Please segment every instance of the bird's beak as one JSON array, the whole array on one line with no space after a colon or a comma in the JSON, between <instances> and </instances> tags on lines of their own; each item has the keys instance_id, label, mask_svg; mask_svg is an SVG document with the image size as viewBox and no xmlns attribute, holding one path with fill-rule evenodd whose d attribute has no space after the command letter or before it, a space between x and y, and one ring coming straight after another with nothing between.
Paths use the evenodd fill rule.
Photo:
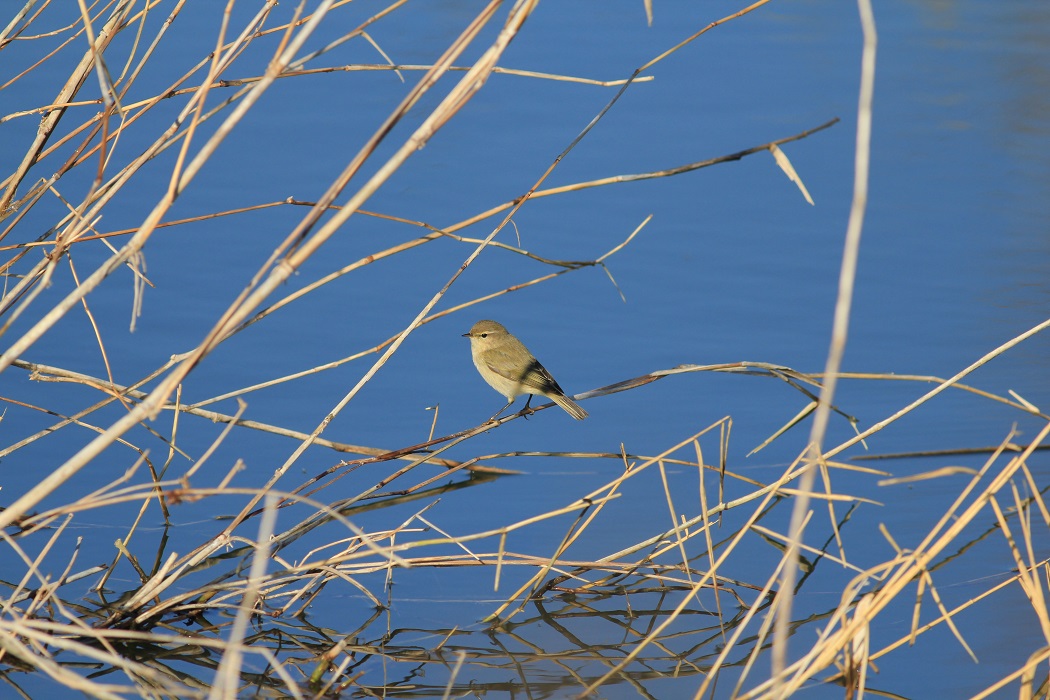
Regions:
<instances>
[{"instance_id":1,"label":"bird's beak","mask_svg":"<svg viewBox=\"0 0 1050 700\"><path fill-rule=\"evenodd\" d=\"M468 331L468 333L462 334L462 337L467 337L467 338L471 337L471 335Z\"/></svg>"}]
</instances>

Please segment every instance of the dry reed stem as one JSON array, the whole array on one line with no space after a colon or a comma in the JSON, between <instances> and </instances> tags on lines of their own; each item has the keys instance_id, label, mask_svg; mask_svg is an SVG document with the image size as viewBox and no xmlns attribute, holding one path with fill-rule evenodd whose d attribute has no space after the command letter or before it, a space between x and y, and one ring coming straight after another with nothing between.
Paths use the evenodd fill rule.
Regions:
<instances>
[{"instance_id":1,"label":"dry reed stem","mask_svg":"<svg viewBox=\"0 0 1050 700\"><path fill-rule=\"evenodd\" d=\"M596 260L571 262L541 259L524 251L507 246L501 246L545 263L565 268L559 272L548 274L460 304L436 313L429 314L419 322L421 326L470 307L506 294L548 281L568 272L587 267L602 265L604 260L630 242L640 230L640 226L620 244ZM301 298L340 277L359 268L400 252L442 237L441 231L398 245L368 256L338 270L296 291L263 310L231 332L236 333L295 300ZM394 344L399 336L391 336L377 345L337 360L200 401L194 403L193 407L201 407L223 400L244 395L263 388L267 388L337 367L370 354L374 354ZM479 245L481 240L463 239Z\"/></svg>"},{"instance_id":2,"label":"dry reed stem","mask_svg":"<svg viewBox=\"0 0 1050 700\"><path fill-rule=\"evenodd\" d=\"M528 599L536 595L543 580L569 546L594 520L609 500L619 497L620 486L630 475L629 469L608 486L607 493L603 496L588 496L569 507L580 506L580 510L574 523L558 545L546 564L512 594L510 598L487 617L485 621L498 621L501 625L508 619L521 612ZM519 596L524 596L520 605L505 618L500 617ZM501 533L501 564L504 563L505 553L502 546L509 531ZM587 515L586 521L583 515Z\"/></svg>"},{"instance_id":3,"label":"dry reed stem","mask_svg":"<svg viewBox=\"0 0 1050 700\"><path fill-rule=\"evenodd\" d=\"M116 34L115 30L125 19L131 8L128 4L122 13L114 12L99 32L99 36L90 46L68 80L59 92L55 101L58 105L67 102L82 86L95 62L95 56L103 51ZM65 111L65 108L56 108L48 113L38 128L36 136L14 173L3 183L5 190L0 197L0 213L8 209L14 197L16 189L43 148Z\"/></svg>"},{"instance_id":4,"label":"dry reed stem","mask_svg":"<svg viewBox=\"0 0 1050 700\"><path fill-rule=\"evenodd\" d=\"M101 379L51 366L19 361L13 363L17 367L30 371L40 379L48 375L64 378L95 388L110 394L117 394L139 400L146 398L147 393L132 388L109 383ZM306 439L308 434L241 418L237 415L219 413L177 403L161 407L165 410L198 416L214 423L225 423L285 436L295 439ZM61 422L20 441L0 451L0 459L21 448L70 424L78 424L101 433L103 429L80 422L79 418L101 408L116 399L112 398L94 405L62 420ZM390 459L412 460L407 454L393 456L394 451L320 439L315 443L337 451L369 455L376 457L390 455ZM449 460L433 459L433 463L449 468L457 467L461 463ZM170 447L188 460L190 456L175 446L173 442L159 436ZM138 382L139 387L160 374L163 368ZM142 452L121 438L120 443ZM486 468L476 467L480 471Z\"/></svg>"},{"instance_id":5,"label":"dry reed stem","mask_svg":"<svg viewBox=\"0 0 1050 700\"><path fill-rule=\"evenodd\" d=\"M587 686L584 690L585 693L592 693L616 672L626 667L632 660L638 656L648 643L674 622L700 589L708 583L720 566L724 563L756 521L763 510L776 495L777 489L797 477L800 459L795 461L784 474L765 491L761 502L747 519L742 527L732 536L730 541L718 559L712 562L710 570L691 587L688 593L667 617L664 621L657 625L650 634L619 662L615 668Z\"/></svg>"},{"instance_id":6,"label":"dry reed stem","mask_svg":"<svg viewBox=\"0 0 1050 700\"><path fill-rule=\"evenodd\" d=\"M550 188L537 190L531 195L532 199L558 195L613 184L619 184L673 176L690 172L722 163L733 162L783 144L801 140L833 126L841 120L835 118L818 126L795 134L729 154L687 164L644 173L612 176ZM432 229L436 233L450 233L473 225L515 206L516 200L491 208L444 229L438 229L427 224L389 215L359 210L359 214L389 219ZM158 229L240 213L284 205L306 206L313 207L321 206L320 202L306 202L289 198L284 201L260 204L166 222L156 225ZM106 233L79 237L76 242L81 242L103 238L133 234L138 229L127 229ZM44 241L39 241L0 247L0 251L50 245ZM512 248L494 240L490 245ZM334 210L340 207L329 203L325 207ZM636 77L633 82L639 82L645 79ZM472 242L479 239L465 239ZM614 81L618 84L624 81Z\"/></svg>"},{"instance_id":7,"label":"dry reed stem","mask_svg":"<svg viewBox=\"0 0 1050 700\"><path fill-rule=\"evenodd\" d=\"M310 238L300 243L245 300L239 311L229 313L222 327L231 328L243 320L248 310L261 304L271 291L315 252L414 151L418 149L479 90L489 70L531 11L532 6L516 7L505 29L490 48L453 90L398 150L339 211ZM491 16L496 4L490 4L464 32L436 65L436 69L428 73L366 145L314 211L322 212L384 136L474 38ZM265 488L270 488L292 465L341 409L356 395L393 353L444 293L444 288L427 305L372 367L276 472ZM254 508L258 500L254 499L234 519L226 533L231 532ZM289 237L288 242L296 241L316 220L311 215ZM216 343L226 332L217 327L211 335L210 343ZM203 343L197 352L203 354L207 348ZM456 278L458 273L445 285L446 290ZM470 263L469 258L460 271Z\"/></svg>"},{"instance_id":8,"label":"dry reed stem","mask_svg":"<svg viewBox=\"0 0 1050 700\"><path fill-rule=\"evenodd\" d=\"M823 445L837 382L837 376L845 350L861 235L867 204L875 65L877 36L870 0L858 0L858 11L864 39L862 53L856 134L853 195L845 239L833 325L825 372L826 377L811 429L809 440L808 470L801 476L800 489L804 494L811 491L817 467L824 469L822 462L831 456L823 454ZM793 505L789 535L790 539L778 597L783 596L783 601L778 600L772 658L772 675L779 679L787 663L787 647L791 622L792 600L798 569L796 556L803 537L803 522L808 517L809 497L803 494ZM787 697L782 688L774 687L773 697Z\"/></svg>"},{"instance_id":9,"label":"dry reed stem","mask_svg":"<svg viewBox=\"0 0 1050 700\"><path fill-rule=\"evenodd\" d=\"M705 515L709 514L708 513L708 509L705 510ZM675 530L671 532L674 533L678 532L676 528ZM479 555L475 555L473 556L480 558L480 556ZM503 554L504 558L506 555L504 552ZM757 530L760 528L753 528ZM783 489L781 490L785 490L787 489ZM477 562L477 558L475 559Z\"/></svg>"},{"instance_id":10,"label":"dry reed stem","mask_svg":"<svg viewBox=\"0 0 1050 700\"><path fill-rule=\"evenodd\" d=\"M908 381L941 384L947 383L951 386L1028 413L1045 420L1050 420L1050 414L1040 412L1038 408L1020 400L1012 401L1005 397L955 381L951 381L941 377L932 375L918 375L887 373L874 373L840 372L838 375L840 379L852 379L890 381ZM823 373L808 375L815 379L823 378ZM1008 393L1015 395L1011 389Z\"/></svg>"},{"instance_id":11,"label":"dry reed stem","mask_svg":"<svg viewBox=\"0 0 1050 700\"><path fill-rule=\"evenodd\" d=\"M761 652L765 647L774 628L775 621L780 613L779 606L783 605L785 597L778 594L774 594L766 614L762 619L756 634L756 642L752 647L732 695L737 696L755 665ZM788 565L786 557L782 557L783 563L780 568L780 578L783 578L783 569ZM809 512L803 521L803 525L808 525L813 512Z\"/></svg>"},{"instance_id":12,"label":"dry reed stem","mask_svg":"<svg viewBox=\"0 0 1050 700\"><path fill-rule=\"evenodd\" d=\"M873 618L894 600L915 578L924 578L930 583L928 563L948 546L994 499L994 495L1008 484L1031 451L1010 459L963 511L957 512L965 500L975 489L979 480L990 471L994 458L986 462L979 475L966 486L938 523L913 550L901 553L895 558L858 576L843 593L842 602L820 639L801 659L787 667L778 675L752 689L740 698L770 698L793 692L809 679L832 664L840 651L848 647L853 639L862 634ZM868 616L862 620L855 617L848 619L847 613L853 605L853 593L877 572L884 581L883 585L870 596ZM1040 431L1035 442L1042 442L1050 433L1050 423ZM951 616L941 605L942 617L947 624L952 625Z\"/></svg>"},{"instance_id":13,"label":"dry reed stem","mask_svg":"<svg viewBox=\"0 0 1050 700\"><path fill-rule=\"evenodd\" d=\"M823 458L827 459L840 453L849 447L876 433L928 401L946 389L953 386L961 379L1022 342L1050 327L1050 319L1048 319L995 348L952 377L939 383L936 387L892 415L863 431L853 438L824 453ZM1030 413L1030 408L1019 404L1016 408Z\"/></svg>"},{"instance_id":14,"label":"dry reed stem","mask_svg":"<svg viewBox=\"0 0 1050 700\"><path fill-rule=\"evenodd\" d=\"M780 501L790 498L797 504L812 498L833 502L873 502L833 490L828 468L850 468L827 459L900 417L948 387L966 390L1044 419L1036 406L1014 393L1012 400L958 384L959 375L950 379L908 377L915 381L935 381L939 385L917 403L827 454L820 463L825 488L819 494L806 484L791 484L811 464L800 458L774 484L765 485L728 469L728 439L732 422L725 418L657 456L631 455L622 444L620 452L504 452L459 462L439 458L442 451L517 417L436 438L432 429L426 443L390 450L340 444L319 438L324 422L311 435L246 421L240 416L201 410L203 405L316 372L317 368L186 405L177 377L185 377L195 363L232 334L340 276L374 260L366 259L263 308L266 287L295 267L276 263L287 252L297 265L310 256L309 247L320 244L325 227L310 235L322 212L335 211L344 219L354 213L367 214L358 207L368 196L366 189L359 190L347 207L337 208L332 203L347 182L339 181L328 196L315 203L299 228L281 244L257 274L250 292L230 306L208 335L189 355L178 358L131 386L121 386L113 380L114 370L107 365L108 380L17 360L12 363L42 378L65 381L103 392L107 398L4 450L0 457L73 423L99 431L81 419L119 399L130 407L136 418L110 428L101 447L116 441L137 451L137 462L127 473L79 500L32 515L29 501L18 501L19 507L0 516L38 530L49 523L57 524L40 550L30 556L13 535L0 531L4 542L19 556L26 573L3 603L4 616L0 618L0 645L6 653L64 685L98 697L119 697L127 693L203 697L208 691L205 681L191 691L195 679L156 660L144 663L123 653L125 641L150 642L176 650L196 643L223 654L218 664L226 678L210 687L213 695L230 694L250 676L239 672L241 655L255 652L277 675L286 693L299 694L298 663L267 648L253 648L247 624L268 602L281 603L275 612L286 615L297 605L301 614L331 581L348 584L375 606L382 604L360 577L384 573L391 578L395 567L492 567L497 583L504 566L528 567L527 583L506 601L505 606L525 596L511 614L520 616L529 598L565 589L576 594L598 594L619 586L634 592L647 585L662 587L663 595L683 597L661 624L638 630L628 621L622 627L633 648L626 659L611 660L579 643L579 651L551 655L522 636L511 634L512 639L531 648L529 655L506 650L523 685L529 684L529 664L551 660L582 687L595 688L614 677L633 686L641 694L648 693L641 676L629 671L628 666L652 648L657 658L676 661L674 674L707 674L697 697L716 686L718 671L727 669L732 654L747 656L737 687L738 692L755 669L773 618L767 614L760 626L757 642L741 643L755 616L762 613L784 568L795 561L785 554L750 605L744 605L739 590L752 585L727 577L724 565L728 556L740 555L739 542L750 533L773 542L791 541L790 537L758 523ZM829 511L833 535L822 550L798 541L799 550L861 572L846 589L813 648L781 675L749 692L748 697L774 697L811 679L831 665L838 664L851 690L865 691L867 663L941 623L954 627L956 614L1015 582L1028 597L1044 635L1050 640L1050 617L1046 610L1045 563L1034 556L1040 546L1030 520L1036 508L1046 524L1050 516L1026 459L1043 446L1044 432L1007 465L1013 503L1002 503L999 494L1007 482L997 478L980 490L994 462L1010 449L1020 449L1007 438L973 479L923 543L913 551L897 548L896 558L865 570L847 558L836 512ZM76 134L87 136L75 154L59 170L60 174L96 156L100 167L95 185L80 204L70 204L70 211L53 233L55 240L6 246L13 256L2 268L7 271L32 247L53 246L50 257L42 259L0 303L9 312L4 330L35 304L44 285L54 277L59 258L68 254L76 290L53 310L64 309L57 317L42 320L45 326L54 322L79 301L94 322L86 297L102 278L80 278L72 260L73 247L83 242L131 233L141 251L142 229L126 232L97 232L97 219L107 201L152 156L176 144L182 148L169 191L158 207L168 206L221 139L220 132L236 125L236 112L191 161L194 130L238 100L243 108L261 82L337 69L302 69L306 61L331 49L334 43L298 59L291 45L303 35L295 30L312 17L249 33L251 26L261 27L261 14L237 39L227 42L221 36L207 76L194 88L159 94L144 102L124 103L128 88L168 27L162 28L136 68L130 56L116 80L100 75L100 88L106 100L104 114L73 129L62 141L71 143ZM435 463L454 470L478 468L477 462L515 456L620 459L626 470L600 488L582 497L569 496L564 506L486 531L452 537L435 516L424 516L437 500L430 500L397 527L367 532L351 522L349 513L365 512L367 498L377 508L439 493L441 489L430 489L439 480L448 481L449 472L442 472L397 491L381 492L388 484L422 464ZM305 444L317 444L370 457L336 465L290 493L232 487L237 465L224 476L217 474L218 487L204 488L188 483L202 479L202 466L234 425L257 428L289 436ZM543 281L581 266L598 266L631 238L594 261L555 260L495 241L493 237L527 199L617 182L667 176L746 155L749 151L705 162L637 176L623 176L547 190L537 188L579 139L575 140L524 196L443 230L420 222L381 216L429 229L429 234L379 252L383 258L445 236L474 247L474 253L462 264L461 271L486 247L496 246L563 270L438 313L431 313L455 276L402 332L372 349L337 362L342 363L367 354L387 350L357 387L362 386L414 328L488 298ZM116 606L109 620L99 616L106 608L69 605L58 593L73 580L98 573L97 566L75 572L77 552L58 566L58 578L49 580L50 561L75 514L125 504L139 504L138 513L118 546L112 569L125 555L142 580ZM244 496L248 504L238 517L242 520L257 513L263 515L254 538L236 535L236 524L180 557L161 546L152 572L138 562L146 558L129 547L149 504L156 500L162 508L180 501L221 496ZM951 609L938 597L932 560L958 540L961 530L954 523L972 523L979 514L988 514L996 524L1020 572L1008 581L993 586L969 603ZM640 542L603 557L570 557L568 549L603 525L604 506L613 498L630 498L628 491L648 466L656 465L659 473L649 475L661 481L671 523L661 534L639 533ZM179 93L194 96L173 129L158 138L143 155L107 183L101 176L125 129L160 102ZM581 395L592 398L641 386L671 374L699 371L721 371L779 377L811 400L815 397L804 385L820 387L821 376L830 377L824 388L841 378L857 377L829 369L826 375L805 375L773 364L740 362L721 365L677 367L626 380ZM698 595L705 584L714 588L717 613L703 643L721 642L714 668L676 650L676 636L699 635L698 625L679 633L670 626L699 603ZM349 654L376 655L384 659L413 660L411 653L398 659L384 641L376 646L352 644L349 636L326 647L325 660L334 663L333 674L324 687L348 690L356 683L362 692L388 693L393 687L368 686L358 681L364 671L354 671ZM195 465L177 479L164 479L176 453L191 459L178 446L180 412L226 423L223 430ZM254 39L279 30L286 36L278 52L288 63L263 77L228 80L221 74L224 63L240 55ZM869 631L886 605L899 600L912 581L916 581L915 622L912 634L874 654L869 648ZM364 464L376 465L394 459L409 461L405 468L379 476L376 485L352 498L330 504L309 498L332 486L340 476ZM145 423L146 416L162 410L174 411L169 439L149 427L168 447L164 464L159 469L145 457L145 450L120 437L122 431ZM417 663L445 663L441 650L456 659L453 673L441 685L446 696L466 690L456 676L468 662L483 668L498 668L480 654L454 644L455 630L445 633L429 659ZM512 551L506 548L509 536L535 524L568 515L567 529L559 541L546 544L542 554ZM223 562L220 555L224 547L237 546L237 557L252 562L252 574L242 579L227 567L204 586L191 584L190 575L211 564ZM292 556L290 546L306 532L334 520L353 533L328 546L313 547L303 556ZM104 684L65 668L58 658L58 651L88 659L125 675L128 684ZM430 116L405 145L420 145L454 115L472 88L466 85ZM697 506L682 500L666 467L679 464L700 477ZM989 695L1017 678L1030 693L1038 665L1045 662L1045 654L1035 653L1013 673L983 692ZM721 478L717 499L708 493L704 470L715 468L749 492L726 503ZM717 542L712 531L724 512L754 504L744 526ZM1 239L45 193L50 192L61 199L53 177L31 187ZM200 623L187 633L172 624L209 610L237 615L234 623L226 621L217 629ZM274 524L277 506L302 505L317 511L279 534ZM469 238L454 232L482 218L510 211L488 238ZM704 465L699 438L718 427L720 440L717 468ZM131 265L139 283L145 280L130 241L103 266ZM212 109L206 109L205 98L211 89L236 85L247 88ZM172 628L171 634L141 633L137 636L114 626L121 623ZM80 3L83 16L77 32L89 37L97 26L102 29L101 12L92 18ZM936 619L921 626L920 611L926 595L933 597ZM744 609L731 621L722 608L721 595L727 595ZM1042 330L1044 323L983 358L982 363ZM101 51L92 49L84 73L105 68ZM812 411L813 402L770 438L778 438ZM582 658L604 669L599 679L577 669ZM38 162L57 147L47 136L37 150L33 162ZM433 80L439 72L455 70L448 60L425 68ZM362 27L335 40L339 43L359 35L383 52ZM285 202L261 205L209 215L217 216L286 204L303 204L290 199ZM498 67L478 63L472 69L481 82ZM196 217L158 225L159 216L147 221L149 230L206 218ZM26 173L4 181L10 195L25 181ZM776 614L788 619L789 598L777 598ZM15 22L0 32L0 49L9 33L23 31L31 22L18 29ZM51 114L86 102L67 102L46 107ZM458 547L464 554L434 555L435 547ZM671 454L680 447L695 451L695 461ZM174 368L151 393L139 390ZM1033 494L1023 496L1012 478L1023 479ZM699 556L710 561L709 571L698 571L694 559ZM879 590L861 596L863 585L881 581ZM551 617L551 626L569 638L573 633ZM475 545L483 539L495 539L493 552ZM95 330L96 342L105 357L107 348L101 333ZM837 556L825 552L833 538L840 549ZM346 179L358 170L361 160L348 165ZM267 504L261 511L252 507L265 493ZM227 639L207 638L206 631L227 634ZM38 619L53 610L57 611L56 621ZM947 467L926 476L961 472ZM408 110L404 105L390 117L397 120ZM389 13L404 3L396 1L382 10ZM111 116L121 120L113 131L108 127ZM142 463L151 469L148 475L136 471ZM101 133L101 142L88 150L89 143ZM637 74L621 86L645 79ZM634 614L633 603L624 596L629 613ZM136 16L145 28L145 9ZM600 119L617 100L619 94L596 119ZM971 496L974 504L963 511L962 507ZM295 492L315 486L306 496ZM837 410L825 399L822 408ZM781 140L763 148L773 151ZM662 602L653 619L664 613ZM121 91L116 88L131 71ZM133 479L146 478L144 483L132 484ZM440 444L445 445L433 453L427 451ZM313 647L303 646L307 654L313 654ZM27 335L17 342L33 342ZM326 671L318 664L318 678ZM209 659L209 674L216 663ZM962 629L953 631L962 640ZM88 454L81 467L92 460ZM337 654L346 657L335 663ZM424 534L433 531L441 537Z\"/></svg>"},{"instance_id":15,"label":"dry reed stem","mask_svg":"<svg viewBox=\"0 0 1050 700\"><path fill-rule=\"evenodd\" d=\"M442 315L443 315L459 309L464 306L462 304L461 306L457 306L455 310L449 310L446 312L442 312L441 316ZM303 373L292 376L294 377L292 378L305 375L313 371L308 369L306 373ZM599 260L603 259L617 250L619 249L617 248L611 251L604 256ZM805 134L801 134L792 137L791 136L789 140L793 140L800 136ZM734 156L727 156L727 158L722 158L722 160L726 160L731 157L736 157ZM224 395L227 397L236 395L236 393L235 393L228 395ZM330 366L337 366L334 364L330 364L332 365L327 365ZM622 243L621 247L625 244L623 243ZM440 315L436 315L435 317L439 316ZM356 356L354 357L360 357L358 356L360 355ZM821 128L825 128L823 127L818 127ZM751 149L754 150L758 150L756 149ZM270 385L268 384L263 384L266 385ZM278 381L280 380L276 380L274 381ZM785 141L787 140L782 140ZM634 235L633 233L632 236ZM628 240L630 239L629 237Z\"/></svg>"},{"instance_id":16,"label":"dry reed stem","mask_svg":"<svg viewBox=\"0 0 1050 700\"><path fill-rule=\"evenodd\" d=\"M1043 648L1030 655L1023 666L1016 671L1006 676L979 693L972 696L971 700L981 700L992 696L1013 681L1020 679L1021 685L1018 697L1027 700L1038 697L1045 697L1047 686L1045 678L1037 688L1035 684L1039 666L1045 664L1050 658L1050 648Z\"/></svg>"},{"instance_id":17,"label":"dry reed stem","mask_svg":"<svg viewBox=\"0 0 1050 700\"><path fill-rule=\"evenodd\" d=\"M420 148L431 132L439 128L451 117L451 112L458 110L480 86L481 82L474 82L473 75L478 66L487 65L481 70L487 75L495 61L532 9L528 2L513 10L507 26L515 28L511 31L505 30L497 41L497 45L490 49L459 84L392 159L372 179L370 183L383 180L405 159L412 148ZM443 288L438 292L362 378L312 434L311 439L320 433L331 419L347 404L396 350L408 335L413 331L450 286L481 252L560 162L605 114L631 83L629 79L613 99L553 163L530 190L518 200L499 226L483 241ZM301 249L293 253L288 260L289 265L295 266L295 258L310 254L312 245L317 245L356 211L371 192L367 184L362 195L356 196ZM304 442L281 468L273 481L286 471L312 441ZM705 31L704 30L644 66L649 67L691 41ZM331 198L327 195L319 204L327 206ZM247 513L247 507L245 512L235 520L235 525ZM641 73L641 68L634 75Z\"/></svg>"},{"instance_id":18,"label":"dry reed stem","mask_svg":"<svg viewBox=\"0 0 1050 700\"><path fill-rule=\"evenodd\" d=\"M0 356L0 372L29 347L76 303L93 289L114 270L140 251L161 217L173 203L177 190L184 187L244 113L269 85L272 79L259 84L242 102L204 147L178 180L173 177L173 187L152 211L138 231L117 255L111 258L88 277ZM166 398L192 367L200 356L184 363L170 375L138 406L19 499L7 510L0 514L0 528L9 525L22 513L33 506L95 457L109 444L141 419L159 410L158 403ZM279 72L282 64L287 62L309 35L315 25L308 24L296 37L283 55L271 63L271 70ZM103 203L101 199L83 218L90 220ZM180 117L188 117L196 101L191 101ZM218 54L212 69L213 74L222 67ZM148 159L149 151L137 159L139 166ZM76 238L75 229L71 229L69 238Z\"/></svg>"},{"instance_id":19,"label":"dry reed stem","mask_svg":"<svg viewBox=\"0 0 1050 700\"><path fill-rule=\"evenodd\" d=\"M464 538L460 538L456 540L458 541L456 542L460 543L464 542ZM419 542L412 546L419 546L420 544ZM424 545L427 543L420 543ZM397 549L401 549L403 548L399 548Z\"/></svg>"}]
</instances>

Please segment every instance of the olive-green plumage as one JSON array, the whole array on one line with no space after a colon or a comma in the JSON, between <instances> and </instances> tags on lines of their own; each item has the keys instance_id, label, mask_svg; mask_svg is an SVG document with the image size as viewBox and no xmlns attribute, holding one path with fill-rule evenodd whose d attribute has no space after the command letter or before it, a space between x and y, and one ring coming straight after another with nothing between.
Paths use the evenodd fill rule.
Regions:
<instances>
[{"instance_id":1,"label":"olive-green plumage","mask_svg":"<svg viewBox=\"0 0 1050 700\"><path fill-rule=\"evenodd\" d=\"M500 324L490 320L480 320L464 336L470 338L473 361L483 379L494 389L505 397L509 402L504 411L521 395L539 395L550 399L577 420L583 420L589 413L568 397L551 375L523 344Z\"/></svg>"}]
</instances>

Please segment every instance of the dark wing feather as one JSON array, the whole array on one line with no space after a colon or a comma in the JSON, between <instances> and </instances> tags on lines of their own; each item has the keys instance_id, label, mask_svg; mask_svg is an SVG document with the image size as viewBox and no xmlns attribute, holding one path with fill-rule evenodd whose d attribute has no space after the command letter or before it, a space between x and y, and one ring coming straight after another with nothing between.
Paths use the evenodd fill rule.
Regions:
<instances>
[{"instance_id":1,"label":"dark wing feather","mask_svg":"<svg viewBox=\"0 0 1050 700\"><path fill-rule=\"evenodd\" d=\"M491 350L486 353L486 363L490 370L508 379L517 383L524 388L534 390L538 393L551 393L564 394L564 392L547 370L535 359L520 373L509 372L494 365L508 366L514 364L506 353Z\"/></svg>"}]
</instances>

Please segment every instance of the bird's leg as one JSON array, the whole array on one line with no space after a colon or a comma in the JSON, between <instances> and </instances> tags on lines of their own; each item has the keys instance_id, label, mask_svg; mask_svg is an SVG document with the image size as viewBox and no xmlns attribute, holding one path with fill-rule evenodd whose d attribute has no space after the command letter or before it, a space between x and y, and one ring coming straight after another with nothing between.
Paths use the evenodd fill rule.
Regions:
<instances>
[{"instance_id":1,"label":"bird's leg","mask_svg":"<svg viewBox=\"0 0 1050 700\"><path fill-rule=\"evenodd\" d=\"M529 394L525 405L518 414L527 420L529 415L535 412L535 410L529 408L532 396L534 395Z\"/></svg>"},{"instance_id":2,"label":"bird's leg","mask_svg":"<svg viewBox=\"0 0 1050 700\"><path fill-rule=\"evenodd\" d=\"M495 421L494 420L501 414L509 408L514 402L513 398L512 400L486 421L486 423Z\"/></svg>"}]
</instances>

